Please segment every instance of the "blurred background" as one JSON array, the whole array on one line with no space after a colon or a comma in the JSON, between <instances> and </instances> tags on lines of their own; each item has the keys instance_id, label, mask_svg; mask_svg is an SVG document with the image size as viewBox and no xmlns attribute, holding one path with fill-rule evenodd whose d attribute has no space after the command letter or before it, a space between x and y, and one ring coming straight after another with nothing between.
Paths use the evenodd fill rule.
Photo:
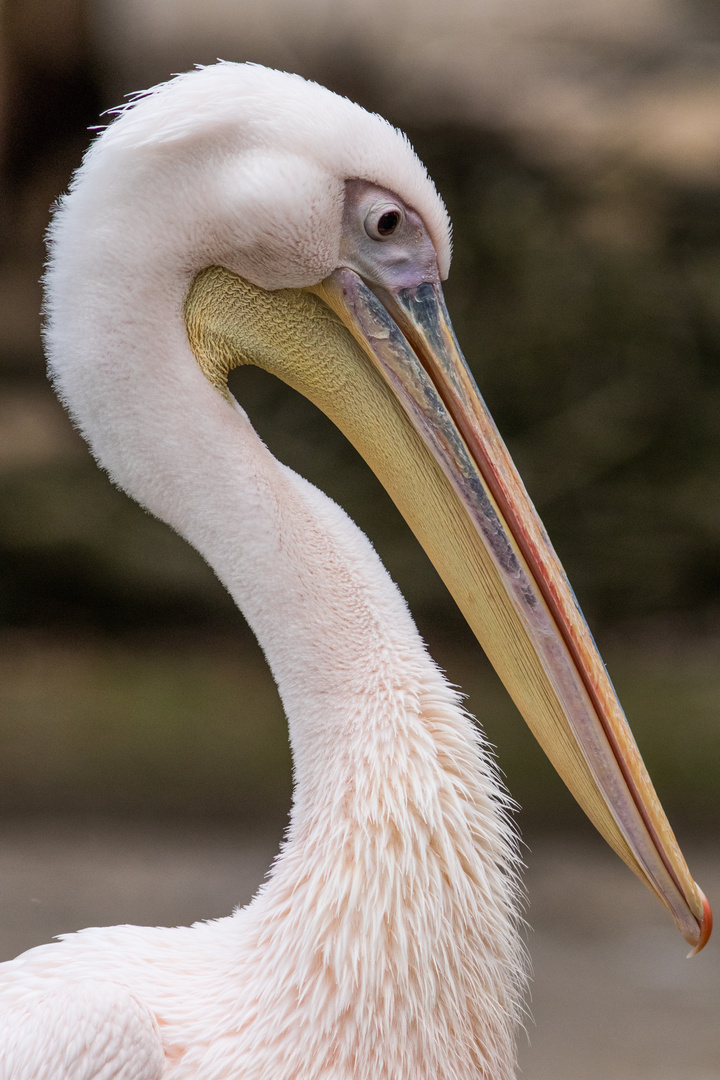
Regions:
<instances>
[{"instance_id":1,"label":"blurred background","mask_svg":"<svg viewBox=\"0 0 720 1080\"><path fill-rule=\"evenodd\" d=\"M720 7L706 0L428 0L0 0L0 834L0 878L7 884L5 954L84 921L170 921L222 914L261 878L287 816L291 767L282 710L258 646L212 573L185 544L109 485L68 423L45 380L40 330L43 237L52 203L64 191L104 110L172 73L217 59L250 60L298 72L379 111L407 131L442 193L454 222L455 255L446 295L461 345L573 582L675 830L718 890L720 754ZM465 692L497 750L527 843L538 1027L523 1061L529 1077L595 1076L619 1080L720 1078L720 1043L707 1011L720 990L717 951L677 975L678 947L667 930L668 967L649 951L641 964L644 1000L625 967L654 916L650 947L666 932L663 913L605 853L541 755L404 523L357 455L313 407L262 372L242 369L233 388L274 453L337 499L368 533L403 591L436 658ZM578 912L598 902L609 933L622 925L613 947ZM211 865L235 867L224 907ZM189 910L200 879L209 883L203 909ZM590 1004L578 994L595 973L599 997ZM604 1007L617 1039L598 1036ZM97 906L77 907L79 882ZM165 887L165 909L147 898ZM683 1002L671 1034L669 1015Z\"/></svg>"}]
</instances>

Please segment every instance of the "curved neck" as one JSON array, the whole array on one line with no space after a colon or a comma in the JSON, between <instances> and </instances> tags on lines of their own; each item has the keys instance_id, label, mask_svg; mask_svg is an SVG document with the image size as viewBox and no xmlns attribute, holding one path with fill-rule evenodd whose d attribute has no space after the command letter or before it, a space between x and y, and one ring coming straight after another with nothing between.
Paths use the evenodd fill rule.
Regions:
<instances>
[{"instance_id":1,"label":"curved neck","mask_svg":"<svg viewBox=\"0 0 720 1080\"><path fill-rule=\"evenodd\" d=\"M351 1057L371 1042L378 1051L393 1045L398 1030L412 1029L424 1075L441 1075L432 1049L453 1044L462 1062L452 1075L510 1077L522 962L515 927L514 860L511 836L498 808L498 785L471 725L425 650L403 601L367 540L336 505L272 457L240 409L227 402L203 375L188 344L182 313L187 289L196 271L223 256L172 227L174 221L198 221L177 199L146 199L132 232L125 227L127 192L115 206L112 174L99 170L93 182L77 189L55 222L53 258L48 275L48 353L55 384L96 454L115 482L187 539L203 555L242 609L268 658L288 715L296 782L290 840L253 909L255 945L247 962L256 979L267 978L265 1018L275 1031L282 1002L291 1001L294 1030L307 1021L312 1038L351 1028L343 1049ZM301 1008L295 995L299 985L328 994L323 1025L313 1024L309 991ZM105 228L77 238L79 226L102 199Z\"/></svg>"},{"instance_id":2,"label":"curved neck","mask_svg":"<svg viewBox=\"0 0 720 1080\"><path fill-rule=\"evenodd\" d=\"M392 682L406 686L402 673L410 665L430 666L403 601L365 537L331 501L276 461L259 439L243 411L228 403L203 375L189 347L182 314L187 289L204 251L180 255L178 235L168 219L193 220L172 198L161 205L142 203L154 221L152 244L141 241L113 220L113 204L106 206L107 232L88 235L81 247L70 248L67 239L86 210L78 196L92 196L81 189L62 212L55 228L55 256L48 277L50 323L48 337L51 368L58 387L98 458L116 482L185 537L205 557L246 616L266 654L287 711L295 759L298 804L317 773L316 758L340 755L361 736L374 738L368 719Z\"/></svg>"}]
</instances>

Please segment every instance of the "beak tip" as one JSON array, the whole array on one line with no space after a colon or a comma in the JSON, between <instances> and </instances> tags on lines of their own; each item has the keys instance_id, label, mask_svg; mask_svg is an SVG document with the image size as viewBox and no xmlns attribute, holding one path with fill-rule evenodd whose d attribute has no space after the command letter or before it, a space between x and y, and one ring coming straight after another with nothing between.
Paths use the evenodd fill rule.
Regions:
<instances>
[{"instance_id":1,"label":"beak tip","mask_svg":"<svg viewBox=\"0 0 720 1080\"><path fill-rule=\"evenodd\" d=\"M702 902L703 912L702 921L700 927L700 935L698 940L688 955L688 958L695 956L702 950L707 943L712 933L713 920L712 911L709 902L700 888L696 885L699 896Z\"/></svg>"}]
</instances>

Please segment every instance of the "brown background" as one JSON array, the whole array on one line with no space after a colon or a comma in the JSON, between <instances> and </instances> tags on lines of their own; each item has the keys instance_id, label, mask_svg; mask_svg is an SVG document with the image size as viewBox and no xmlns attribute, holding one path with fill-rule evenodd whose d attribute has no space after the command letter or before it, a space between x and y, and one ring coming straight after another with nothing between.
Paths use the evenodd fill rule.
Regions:
<instances>
[{"instance_id":1,"label":"brown background","mask_svg":"<svg viewBox=\"0 0 720 1080\"><path fill-rule=\"evenodd\" d=\"M282 711L258 648L212 574L184 544L112 488L73 432L45 383L40 334L43 235L52 202L63 192L103 110L171 73L220 56L292 69L348 94L408 130L449 205L455 228L455 257L446 295L463 348L578 592L664 802L708 892L716 881L720 755L720 24L716 4L675 0L507 0L412 4L389 0L240 3L229 0L4 0L0 7L0 837L6 955L54 932L92 921L173 921L221 913L249 891L265 867L289 806L290 766ZM662 912L604 852L535 747L427 563L374 479L321 416L270 378L244 371L234 389L274 452L337 498L369 534L405 593L432 649L492 737L531 848L529 881L537 977L533 1008L538 1021L524 1075L701 1080L719 1077L717 946L687 968Z\"/></svg>"}]
</instances>

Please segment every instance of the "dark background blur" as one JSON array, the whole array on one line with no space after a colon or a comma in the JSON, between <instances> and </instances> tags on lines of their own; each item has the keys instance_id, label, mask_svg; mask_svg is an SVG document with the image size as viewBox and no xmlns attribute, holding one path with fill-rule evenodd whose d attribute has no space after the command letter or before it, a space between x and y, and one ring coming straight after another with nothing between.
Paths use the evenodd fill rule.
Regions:
<instances>
[{"instance_id":1,"label":"dark background blur","mask_svg":"<svg viewBox=\"0 0 720 1080\"><path fill-rule=\"evenodd\" d=\"M448 205L454 224L455 256L445 295L464 351L578 593L664 803L682 837L717 828L720 773L720 59L720 9L709 0L507 0L485 3L245 3L234 0L4 0L0 55L0 813L7 815L84 813L258 820L281 819L289 805L290 769L283 715L258 647L212 574L185 544L110 486L70 427L45 380L40 331L43 236L52 203L66 187L104 108L196 62L248 59L300 72L354 98L407 130ZM521 824L575 826L580 815L531 740L431 568L386 496L350 447L310 405L261 372L243 370L233 388L273 451L336 498L367 531L406 596L435 656L464 690L495 745L511 791L522 805Z\"/></svg>"}]
</instances>

